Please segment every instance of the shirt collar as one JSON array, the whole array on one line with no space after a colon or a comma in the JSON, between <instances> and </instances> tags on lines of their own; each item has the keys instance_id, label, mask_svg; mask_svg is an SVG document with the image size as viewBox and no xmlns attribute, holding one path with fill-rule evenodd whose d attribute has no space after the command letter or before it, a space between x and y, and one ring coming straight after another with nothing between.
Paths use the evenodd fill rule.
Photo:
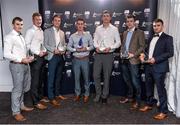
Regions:
<instances>
[{"instance_id":1,"label":"shirt collar","mask_svg":"<svg viewBox=\"0 0 180 125\"><path fill-rule=\"evenodd\" d=\"M13 29L12 32L13 34L18 36L19 35L21 34Z\"/></svg>"},{"instance_id":2,"label":"shirt collar","mask_svg":"<svg viewBox=\"0 0 180 125\"><path fill-rule=\"evenodd\" d=\"M35 30L40 30L42 29L36 26L34 24L33 27Z\"/></svg>"},{"instance_id":3,"label":"shirt collar","mask_svg":"<svg viewBox=\"0 0 180 125\"><path fill-rule=\"evenodd\" d=\"M135 25L132 29L128 29L127 31L134 32L135 30Z\"/></svg>"},{"instance_id":4,"label":"shirt collar","mask_svg":"<svg viewBox=\"0 0 180 125\"><path fill-rule=\"evenodd\" d=\"M75 33L77 35L79 35L77 30ZM83 35L87 32L83 31L82 35Z\"/></svg>"},{"instance_id":5,"label":"shirt collar","mask_svg":"<svg viewBox=\"0 0 180 125\"><path fill-rule=\"evenodd\" d=\"M159 38L161 36L163 32L157 33L159 34Z\"/></svg>"},{"instance_id":6,"label":"shirt collar","mask_svg":"<svg viewBox=\"0 0 180 125\"><path fill-rule=\"evenodd\" d=\"M110 22L108 26L106 29L112 27L112 24ZM103 24L102 23L102 28L105 28Z\"/></svg>"},{"instance_id":7,"label":"shirt collar","mask_svg":"<svg viewBox=\"0 0 180 125\"><path fill-rule=\"evenodd\" d=\"M58 32L59 30L60 32L60 29L58 30L53 26L54 31Z\"/></svg>"}]
</instances>

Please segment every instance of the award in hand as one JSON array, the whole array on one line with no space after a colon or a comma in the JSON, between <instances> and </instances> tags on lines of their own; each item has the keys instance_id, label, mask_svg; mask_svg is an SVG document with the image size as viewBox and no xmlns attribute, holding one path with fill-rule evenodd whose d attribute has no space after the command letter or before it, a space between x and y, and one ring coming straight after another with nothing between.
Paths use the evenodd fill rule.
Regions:
<instances>
[{"instance_id":1,"label":"award in hand","mask_svg":"<svg viewBox=\"0 0 180 125\"><path fill-rule=\"evenodd\" d=\"M77 49L78 48L79 49L83 48L83 44L82 37L81 37L78 43Z\"/></svg>"},{"instance_id":2,"label":"award in hand","mask_svg":"<svg viewBox=\"0 0 180 125\"><path fill-rule=\"evenodd\" d=\"M103 39L100 44L99 50L102 52L106 49L104 41L104 39Z\"/></svg>"},{"instance_id":3,"label":"award in hand","mask_svg":"<svg viewBox=\"0 0 180 125\"><path fill-rule=\"evenodd\" d=\"M123 50L125 51L122 51L120 55L121 59L129 59L129 55L127 50Z\"/></svg>"},{"instance_id":4,"label":"award in hand","mask_svg":"<svg viewBox=\"0 0 180 125\"><path fill-rule=\"evenodd\" d=\"M149 63L149 60L148 53L145 52L140 54L140 59L142 63Z\"/></svg>"},{"instance_id":5,"label":"award in hand","mask_svg":"<svg viewBox=\"0 0 180 125\"><path fill-rule=\"evenodd\" d=\"M57 49L60 51L64 52L66 49L62 44L60 41L58 45L57 44Z\"/></svg>"}]
</instances>

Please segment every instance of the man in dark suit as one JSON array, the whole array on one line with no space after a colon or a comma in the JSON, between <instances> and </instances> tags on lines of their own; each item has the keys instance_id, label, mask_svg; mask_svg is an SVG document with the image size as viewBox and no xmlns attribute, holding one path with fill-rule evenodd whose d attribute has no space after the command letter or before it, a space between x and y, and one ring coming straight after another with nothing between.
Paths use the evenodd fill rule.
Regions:
<instances>
[{"instance_id":1,"label":"man in dark suit","mask_svg":"<svg viewBox=\"0 0 180 125\"><path fill-rule=\"evenodd\" d=\"M141 108L140 111L145 112L151 110L154 103L154 83L155 83L157 87L158 95L160 103L159 109L159 113L152 118L154 118L160 120L161 120L167 117L168 108L167 105L167 96L165 86L164 80L165 82L166 73L169 72L169 68L168 59L173 56L174 52L173 44L173 40L172 36L168 35L163 32L163 20L159 19L156 19L153 23L153 29L155 33L153 36L153 37L149 43L147 49L148 60L146 60L147 64L145 66L146 89L147 101L147 105ZM141 61L144 61L144 56L143 53L140 57Z\"/></svg>"},{"instance_id":2,"label":"man in dark suit","mask_svg":"<svg viewBox=\"0 0 180 125\"><path fill-rule=\"evenodd\" d=\"M145 47L145 39L144 32L141 30L135 27L135 17L132 15L128 15L126 19L127 30L123 32L123 39L120 52L121 54L122 66L121 64L123 78L126 83L128 87L128 89L127 96L123 99L120 100L120 103L125 103L133 99L133 87L134 85L135 95L135 99L136 99L131 108L132 109L136 109L139 107L141 100L141 85L139 69L140 69L140 63L139 57L140 53L142 53Z\"/></svg>"}]
</instances>

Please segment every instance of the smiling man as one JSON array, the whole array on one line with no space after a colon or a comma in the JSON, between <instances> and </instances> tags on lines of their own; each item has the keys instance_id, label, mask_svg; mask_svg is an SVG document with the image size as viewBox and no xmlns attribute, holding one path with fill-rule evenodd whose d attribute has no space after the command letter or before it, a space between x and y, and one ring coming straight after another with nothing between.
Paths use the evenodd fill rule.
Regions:
<instances>
[{"instance_id":1,"label":"smiling man","mask_svg":"<svg viewBox=\"0 0 180 125\"><path fill-rule=\"evenodd\" d=\"M153 26L154 34L150 41L146 51L148 54L148 59L146 62L148 63L145 65L146 91L147 101L146 103L147 105L141 108L140 111L145 112L146 112L152 109L152 107L155 103L154 98L154 84L156 84L160 103L159 109L159 113L153 117L155 119L162 120L166 118L167 118L168 109L167 102L167 95L164 82L166 77L166 73L169 72L169 64L168 59L174 55L173 38L173 37L163 32L164 25L163 20L159 19L157 19L153 22ZM142 61L145 61L143 60L145 59L141 58Z\"/></svg>"},{"instance_id":2,"label":"smiling man","mask_svg":"<svg viewBox=\"0 0 180 125\"><path fill-rule=\"evenodd\" d=\"M9 60L10 60L9 68L12 75L13 84L13 88L11 94L11 103L12 113L14 117L17 121L25 121L26 119L21 113L21 111L31 111L34 109L32 108L26 107L24 104L24 93L28 91L30 88L31 80L29 63L31 63L34 59L33 57L28 55L27 53L28 53L25 41L21 33L23 26L23 20L19 17L15 17L12 22L13 28L13 29L10 33L5 36L4 41L4 57Z\"/></svg>"},{"instance_id":3,"label":"smiling man","mask_svg":"<svg viewBox=\"0 0 180 125\"><path fill-rule=\"evenodd\" d=\"M76 32L70 36L69 42L67 48L67 49L73 53L73 69L75 77L75 95L74 101L79 101L80 99L81 89L80 85L80 81L81 71L83 76L84 82L84 86L85 90L84 97L84 103L88 102L89 98L90 89L89 76L89 55L90 51L94 48L93 45L93 43L92 36L88 33L84 31L85 24L85 20L82 18L78 18L76 22L76 24L77 32Z\"/></svg>"}]
</instances>

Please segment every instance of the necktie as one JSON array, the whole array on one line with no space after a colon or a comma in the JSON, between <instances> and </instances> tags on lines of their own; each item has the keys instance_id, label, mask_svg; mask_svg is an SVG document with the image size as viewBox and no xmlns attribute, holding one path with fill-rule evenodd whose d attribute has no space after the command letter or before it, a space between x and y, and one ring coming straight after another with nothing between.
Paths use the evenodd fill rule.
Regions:
<instances>
[{"instance_id":1,"label":"necktie","mask_svg":"<svg viewBox=\"0 0 180 125\"><path fill-rule=\"evenodd\" d=\"M153 37L159 37L159 34L154 34Z\"/></svg>"}]
</instances>

